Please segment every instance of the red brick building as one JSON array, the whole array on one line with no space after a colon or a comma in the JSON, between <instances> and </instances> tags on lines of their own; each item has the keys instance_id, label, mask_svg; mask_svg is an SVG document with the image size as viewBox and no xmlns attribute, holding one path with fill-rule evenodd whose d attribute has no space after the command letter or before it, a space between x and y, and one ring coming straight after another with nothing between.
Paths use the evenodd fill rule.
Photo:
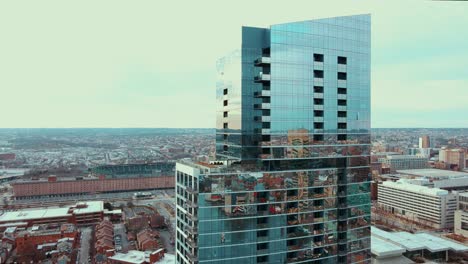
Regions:
<instances>
[{"instance_id":1,"label":"red brick building","mask_svg":"<svg viewBox=\"0 0 468 264\"><path fill-rule=\"evenodd\" d=\"M104 254L109 250L114 249L114 228L112 223L108 220L104 220L96 226L96 232L95 230L96 238L95 247L97 253Z\"/></svg>"},{"instance_id":2,"label":"red brick building","mask_svg":"<svg viewBox=\"0 0 468 264\"><path fill-rule=\"evenodd\" d=\"M89 194L116 191L125 191L174 188L175 184L174 176L147 177L135 178L115 178L107 179L103 177L93 177L78 179L74 178L62 179L52 176L45 180L40 180L20 181L12 184L14 195L16 198L55 195Z\"/></svg>"},{"instance_id":3,"label":"red brick building","mask_svg":"<svg viewBox=\"0 0 468 264\"><path fill-rule=\"evenodd\" d=\"M137 242L138 248L141 252L142 251L154 250L158 248L158 244L155 238L159 235L154 232L148 229L140 231L137 235Z\"/></svg>"},{"instance_id":4,"label":"red brick building","mask_svg":"<svg viewBox=\"0 0 468 264\"><path fill-rule=\"evenodd\" d=\"M29 228L23 231L19 231L16 235L15 239L15 243L17 254L22 254L27 252L32 249L36 249L40 245L56 243L61 239L65 238L69 238L73 240L75 246L77 239L78 231L73 224L64 224L60 225L52 224L50 225L36 225Z\"/></svg>"},{"instance_id":5,"label":"red brick building","mask_svg":"<svg viewBox=\"0 0 468 264\"><path fill-rule=\"evenodd\" d=\"M38 208L32 209L5 212L0 215L0 225L19 223L28 227L39 224L57 224L72 223L78 225L89 225L96 224L102 221L104 217L104 207L102 201L90 201L86 202L80 202L74 205L67 207Z\"/></svg>"}]
</instances>

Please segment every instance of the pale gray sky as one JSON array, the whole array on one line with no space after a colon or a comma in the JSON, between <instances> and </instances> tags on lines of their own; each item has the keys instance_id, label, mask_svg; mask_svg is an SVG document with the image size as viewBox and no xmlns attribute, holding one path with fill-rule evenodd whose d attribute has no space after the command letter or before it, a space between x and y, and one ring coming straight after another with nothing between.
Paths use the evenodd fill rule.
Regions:
<instances>
[{"instance_id":1,"label":"pale gray sky","mask_svg":"<svg viewBox=\"0 0 468 264\"><path fill-rule=\"evenodd\" d=\"M331 1L75 1L6 1L0 2L0 127L215 127L215 59L240 46L241 25L264 27L274 24L326 17L368 13L372 14L372 127L468 127L468 4L462 2L428 1Z\"/></svg>"}]
</instances>

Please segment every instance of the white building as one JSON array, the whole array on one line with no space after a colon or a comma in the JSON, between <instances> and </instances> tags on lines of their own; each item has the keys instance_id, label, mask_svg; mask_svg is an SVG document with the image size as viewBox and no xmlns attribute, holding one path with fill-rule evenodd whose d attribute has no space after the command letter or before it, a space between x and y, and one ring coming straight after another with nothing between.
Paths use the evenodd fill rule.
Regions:
<instances>
[{"instance_id":1,"label":"white building","mask_svg":"<svg viewBox=\"0 0 468 264\"><path fill-rule=\"evenodd\" d=\"M466 237L468 237L468 193L460 193L458 197L458 201L457 210L455 211L454 222L454 232L457 234L462 235Z\"/></svg>"},{"instance_id":2,"label":"white building","mask_svg":"<svg viewBox=\"0 0 468 264\"><path fill-rule=\"evenodd\" d=\"M420 169L428 168L428 157L421 155L390 155L385 158L380 158L378 161L382 163L382 168L389 168L392 173L397 171L397 170Z\"/></svg>"},{"instance_id":3,"label":"white building","mask_svg":"<svg viewBox=\"0 0 468 264\"><path fill-rule=\"evenodd\" d=\"M433 228L440 229L452 228L454 225L454 214L457 204L457 193L451 192L437 188L433 188L409 183L402 179L396 182L385 181L378 186L378 205L384 210L393 214L397 215Z\"/></svg>"}]
</instances>

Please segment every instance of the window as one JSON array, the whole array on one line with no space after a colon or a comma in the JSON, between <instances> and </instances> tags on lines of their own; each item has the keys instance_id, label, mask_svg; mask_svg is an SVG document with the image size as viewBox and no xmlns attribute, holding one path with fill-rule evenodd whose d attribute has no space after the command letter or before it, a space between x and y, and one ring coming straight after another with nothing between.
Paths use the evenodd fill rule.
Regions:
<instances>
[{"instance_id":1,"label":"window","mask_svg":"<svg viewBox=\"0 0 468 264\"><path fill-rule=\"evenodd\" d=\"M314 70L314 78L323 78L324 75L323 70Z\"/></svg>"},{"instance_id":2,"label":"window","mask_svg":"<svg viewBox=\"0 0 468 264\"><path fill-rule=\"evenodd\" d=\"M224 123L223 126L224 129L227 129L228 127L228 123Z\"/></svg>"},{"instance_id":3,"label":"window","mask_svg":"<svg viewBox=\"0 0 468 264\"><path fill-rule=\"evenodd\" d=\"M336 116L341 117L347 117L347 112L345 111L338 111L338 115Z\"/></svg>"},{"instance_id":4,"label":"window","mask_svg":"<svg viewBox=\"0 0 468 264\"><path fill-rule=\"evenodd\" d=\"M323 93L324 92L324 88L321 86L314 86L314 93Z\"/></svg>"},{"instance_id":5,"label":"window","mask_svg":"<svg viewBox=\"0 0 468 264\"><path fill-rule=\"evenodd\" d=\"M338 80L347 80L347 73L342 72L338 72L338 76L337 74Z\"/></svg>"},{"instance_id":6,"label":"window","mask_svg":"<svg viewBox=\"0 0 468 264\"><path fill-rule=\"evenodd\" d=\"M228 90L226 87L223 91L223 94L226 95L228 94Z\"/></svg>"},{"instance_id":7,"label":"window","mask_svg":"<svg viewBox=\"0 0 468 264\"><path fill-rule=\"evenodd\" d=\"M338 64L347 64L347 58L342 56L338 56L337 60Z\"/></svg>"},{"instance_id":8,"label":"window","mask_svg":"<svg viewBox=\"0 0 468 264\"><path fill-rule=\"evenodd\" d=\"M314 116L317 117L323 117L324 116L324 112L319 110L315 110L314 112Z\"/></svg>"},{"instance_id":9,"label":"window","mask_svg":"<svg viewBox=\"0 0 468 264\"><path fill-rule=\"evenodd\" d=\"M228 113L229 112L225 111L224 110L223 117L228 117Z\"/></svg>"},{"instance_id":10,"label":"window","mask_svg":"<svg viewBox=\"0 0 468 264\"><path fill-rule=\"evenodd\" d=\"M223 134L223 139L226 140L228 139L228 135L227 134Z\"/></svg>"},{"instance_id":11,"label":"window","mask_svg":"<svg viewBox=\"0 0 468 264\"><path fill-rule=\"evenodd\" d=\"M320 98L314 98L314 104L317 105L323 105L324 100Z\"/></svg>"},{"instance_id":12,"label":"window","mask_svg":"<svg viewBox=\"0 0 468 264\"><path fill-rule=\"evenodd\" d=\"M345 100L340 100L342 99L338 100L338 105L341 106L346 106L347 105L347 101Z\"/></svg>"},{"instance_id":13,"label":"window","mask_svg":"<svg viewBox=\"0 0 468 264\"><path fill-rule=\"evenodd\" d=\"M314 61L317 62L323 62L324 60L324 55L322 54L314 54Z\"/></svg>"},{"instance_id":14,"label":"window","mask_svg":"<svg viewBox=\"0 0 468 264\"><path fill-rule=\"evenodd\" d=\"M347 140L347 135L345 134L339 134L337 139L339 140L337 141L343 141Z\"/></svg>"},{"instance_id":15,"label":"window","mask_svg":"<svg viewBox=\"0 0 468 264\"><path fill-rule=\"evenodd\" d=\"M347 124L345 123L338 123L338 129L346 129L347 128Z\"/></svg>"},{"instance_id":16,"label":"window","mask_svg":"<svg viewBox=\"0 0 468 264\"><path fill-rule=\"evenodd\" d=\"M338 94L347 94L347 89L345 88L338 88Z\"/></svg>"},{"instance_id":17,"label":"window","mask_svg":"<svg viewBox=\"0 0 468 264\"><path fill-rule=\"evenodd\" d=\"M223 145L223 149L224 151L228 151L228 146L227 145Z\"/></svg>"},{"instance_id":18,"label":"window","mask_svg":"<svg viewBox=\"0 0 468 264\"><path fill-rule=\"evenodd\" d=\"M314 122L314 129L323 129L324 125L325 124L316 122L315 124Z\"/></svg>"},{"instance_id":19,"label":"window","mask_svg":"<svg viewBox=\"0 0 468 264\"><path fill-rule=\"evenodd\" d=\"M323 135L314 135L313 140L316 141L323 141L324 137Z\"/></svg>"},{"instance_id":20,"label":"window","mask_svg":"<svg viewBox=\"0 0 468 264\"><path fill-rule=\"evenodd\" d=\"M224 100L223 103L224 106L227 106L228 104L228 100Z\"/></svg>"}]
</instances>

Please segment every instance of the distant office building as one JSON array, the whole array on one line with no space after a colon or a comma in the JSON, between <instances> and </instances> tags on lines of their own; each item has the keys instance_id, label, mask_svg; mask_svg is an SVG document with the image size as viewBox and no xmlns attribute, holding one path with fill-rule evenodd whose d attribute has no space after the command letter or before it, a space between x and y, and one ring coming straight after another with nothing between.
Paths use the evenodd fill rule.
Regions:
<instances>
[{"instance_id":1,"label":"distant office building","mask_svg":"<svg viewBox=\"0 0 468 264\"><path fill-rule=\"evenodd\" d=\"M419 148L426 148L426 149L431 147L430 143L430 139L428 135L423 135L423 136L419 138Z\"/></svg>"},{"instance_id":2,"label":"distant office building","mask_svg":"<svg viewBox=\"0 0 468 264\"><path fill-rule=\"evenodd\" d=\"M400 180L396 182L386 181L378 185L378 206L385 211L418 223L424 226L436 229L440 229L453 228L454 224L454 211L456 210L457 198L457 194L441 189L412 184L404 180Z\"/></svg>"},{"instance_id":3,"label":"distant office building","mask_svg":"<svg viewBox=\"0 0 468 264\"><path fill-rule=\"evenodd\" d=\"M458 195L458 201L457 210L455 211L454 226L454 232L457 234L462 235L466 237L468 237L468 193L462 193Z\"/></svg>"},{"instance_id":4,"label":"distant office building","mask_svg":"<svg viewBox=\"0 0 468 264\"><path fill-rule=\"evenodd\" d=\"M428 157L420 155L391 155L384 158L379 159L379 162L381 162L383 168L389 168L392 174L398 170L419 169L428 168Z\"/></svg>"},{"instance_id":5,"label":"distant office building","mask_svg":"<svg viewBox=\"0 0 468 264\"><path fill-rule=\"evenodd\" d=\"M446 170L436 169L414 169L410 170L398 170L397 173L400 178L407 178L414 179L413 182L421 180L418 184L442 189L450 191L454 190L463 191L468 191L468 172L462 172Z\"/></svg>"},{"instance_id":6,"label":"distant office building","mask_svg":"<svg viewBox=\"0 0 468 264\"><path fill-rule=\"evenodd\" d=\"M219 108L217 112L216 155L218 161L209 163L182 161L176 165L177 221L176 243L177 263L362 263L370 261L370 171L369 167L370 137L370 15L357 15L275 25L267 28L242 27L242 48L218 61L217 99Z\"/></svg>"},{"instance_id":7,"label":"distant office building","mask_svg":"<svg viewBox=\"0 0 468 264\"><path fill-rule=\"evenodd\" d=\"M466 156L465 149L449 149L444 147L440 149L439 154L439 161L444 163L444 165L445 169L458 170L463 170L465 169L466 161Z\"/></svg>"}]
</instances>

